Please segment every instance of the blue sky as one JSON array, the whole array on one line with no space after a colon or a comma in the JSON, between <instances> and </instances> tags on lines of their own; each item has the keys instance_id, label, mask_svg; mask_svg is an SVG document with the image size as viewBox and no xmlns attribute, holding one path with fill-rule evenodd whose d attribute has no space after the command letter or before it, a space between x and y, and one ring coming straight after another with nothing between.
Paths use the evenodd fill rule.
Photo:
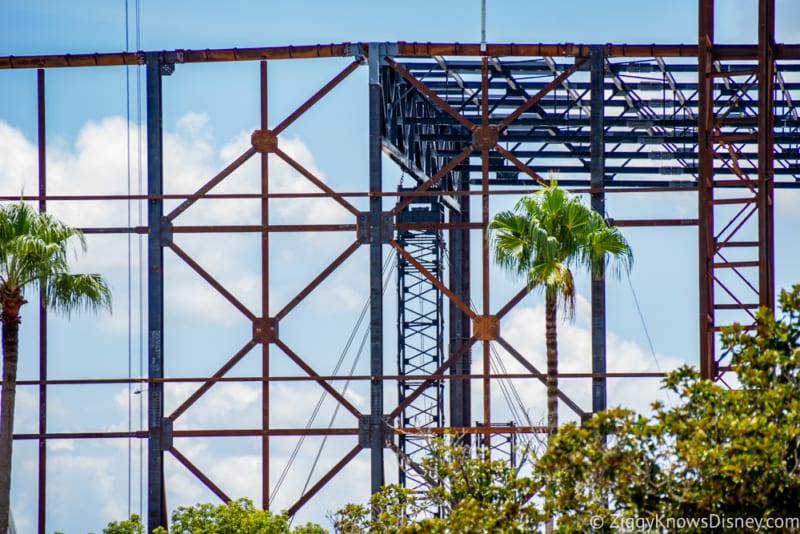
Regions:
<instances>
[{"instance_id":1,"label":"blue sky","mask_svg":"<svg viewBox=\"0 0 800 534\"><path fill-rule=\"evenodd\" d=\"M476 42L481 34L479 1L212 2L140 0L139 50L246 47L368 41ZM118 193L141 188L137 149L136 69L114 68L47 70L48 168L51 193ZM697 244L695 228L625 229L637 257L631 278L609 283L609 367L618 370L657 370L697 361ZM174 75L165 79L166 188L174 192L190 192L241 153L258 121L257 63L178 65ZM548 1L488 0L487 38L490 42L695 43L696 1L578 0ZM88 255L80 259L78 268L99 271L109 277L116 295L113 317L53 318L50 324L50 378L122 378L139 373L143 351L141 294L140 241L119 236L90 236ZM140 509L139 444L120 440L64 440L52 442L48 454L48 531L87 532ZM57 2L9 0L0 4L0 55L108 52L136 49L135 1L129 0L127 35L124 1ZM166 367L172 376L206 376L236 352L248 338L250 325L171 253L167 255ZM364 190L367 182L366 69L361 68L287 131L283 148L338 190ZM322 373L331 372L366 299L367 250L359 250L333 277L281 323L281 336ZM0 195L35 192L35 71L0 71ZM51 432L140 429L140 394L119 385L49 388L48 427ZM352 241L350 235L273 236L273 310L279 308ZM192 238L184 235L178 244L255 310L260 286L254 236ZM258 451L252 440L184 440L179 448L234 497L257 494ZM346 59L270 62L270 123L279 121L350 62ZM247 383L220 387L178 421L185 428L255 427L259 424L260 393ZM365 452L302 512L300 519L325 522L325 515L347 500L365 500L370 476ZM36 516L35 443L15 445L13 508L21 532L33 531ZM140 224L141 205L122 202L85 205L65 202L50 205L67 222L76 226ZM534 294L503 325L503 334L534 361L543 359L542 299ZM652 197L611 197L607 207L612 217L694 217L694 195L673 195L656 203ZM577 321L561 326L562 371L585 371L588 342L588 282L580 277ZM788 193L780 192L776 230L777 287L797 282L792 267L798 260L792 232L799 220ZM279 384L273 388L274 426L303 426L319 395L317 388ZM721 0L717 23L718 42L754 42L756 0ZM188 224L254 223L256 214L253 202L200 204L176 221ZM272 214L281 222L350 222L346 213L332 202L277 203ZM214 498L175 462L168 463L168 507ZM656 381L611 383L611 402L640 407L659 395ZM35 311L24 309L20 379L37 377ZM800 43L799 6L788 0L778 0L777 40ZM17 432L33 432L37 429L35 389L20 387ZM276 509L291 505L304 485L310 461L294 469L273 503ZM544 418L543 389L518 384L535 425ZM228 181L221 191L252 192L257 166L253 161ZM272 174L276 191L311 190L286 168L276 164ZM315 476L353 446L351 438L330 440ZM493 303L501 303L519 286L494 270ZM274 481L295 444L291 439L274 439ZM233 370L242 375L259 373L259 353L252 353ZM351 385L347 397L364 411L369 394L363 385ZM194 389L183 385L167 388L168 407L174 407ZM387 311L386 368L393 363L393 316ZM394 189L401 175L388 161L384 167L384 188ZM564 385L575 397L588 403L587 382ZM366 355L356 364L356 348L349 351L344 366L366 371ZM320 439L308 439L300 457L313 458ZM298 373L277 354L273 372ZM394 278L390 278L385 307L394 310ZM325 425L334 412L328 400L317 425ZM648 331L643 328L631 287L636 294ZM386 385L387 404L391 404L395 388ZM354 426L341 414L337 426ZM493 212L508 201L493 201ZM134 98L129 109L126 86Z\"/></svg>"}]
</instances>

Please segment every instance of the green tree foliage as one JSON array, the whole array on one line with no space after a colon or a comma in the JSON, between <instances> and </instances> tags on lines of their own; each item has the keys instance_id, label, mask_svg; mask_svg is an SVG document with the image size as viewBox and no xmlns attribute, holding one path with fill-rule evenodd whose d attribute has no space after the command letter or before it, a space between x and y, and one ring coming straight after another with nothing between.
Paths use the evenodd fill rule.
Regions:
<instances>
[{"instance_id":1,"label":"green tree foliage","mask_svg":"<svg viewBox=\"0 0 800 534\"><path fill-rule=\"evenodd\" d=\"M242 498L225 504L215 505L207 503L199 504L189 507L179 507L171 514L170 532L175 533L210 534L325 534L327 531L318 525L310 523L293 528L289 525L289 517L284 513L276 514L256 508L251 500L247 498ZM160 527L153 534L166 534L166 530Z\"/></svg>"},{"instance_id":2,"label":"green tree foliage","mask_svg":"<svg viewBox=\"0 0 800 534\"><path fill-rule=\"evenodd\" d=\"M107 527L103 529L103 534L144 534L145 530L145 526L141 521L139 514L131 514L130 519L117 522L110 522Z\"/></svg>"},{"instance_id":3,"label":"green tree foliage","mask_svg":"<svg viewBox=\"0 0 800 534\"><path fill-rule=\"evenodd\" d=\"M700 378L696 371L687 367L670 374L664 385L679 396L681 403L671 408L657 403L650 419L619 408L596 415L584 425L567 425L537 464L537 473L547 482L545 492L548 512L557 514L563 531L577 531L586 526L591 516L603 516L606 527L622 520L654 521L659 518L708 518L715 521L743 519L796 518L800 501L800 294L800 285L780 294L781 317L776 320L766 308L758 312L755 331L736 326L723 333L723 347L732 351L732 363L741 385L735 388ZM703 531L699 525L682 529L686 532Z\"/></svg>"},{"instance_id":4,"label":"green tree foliage","mask_svg":"<svg viewBox=\"0 0 800 534\"><path fill-rule=\"evenodd\" d=\"M536 480L520 476L518 470L505 461L487 459L482 451L473 456L465 446L446 444L442 439L432 439L428 455L417 467L423 477L432 482L422 494L394 485L388 486L382 491L372 496L369 507L350 503L331 517L337 532L352 534L368 532L406 533L464 532L527 532L535 529L543 519L532 499L537 493ZM432 510L438 511L440 517L432 517Z\"/></svg>"},{"instance_id":5,"label":"green tree foliage","mask_svg":"<svg viewBox=\"0 0 800 534\"><path fill-rule=\"evenodd\" d=\"M617 407L597 414L581 424L565 424L540 456L531 459L530 474L524 476L504 462L470 455L467 449L434 442L420 469L432 484L421 496L395 486L373 496L369 506L347 505L332 517L337 532L352 534L367 532L419 532L462 533L528 532L540 529L553 517L556 532L616 531L707 532L799 531L800 525L768 522L800 517L800 285L779 295L781 313L777 319L767 310L759 310L754 330L735 326L723 333L723 350L729 350L739 384L733 387L703 379L687 366L667 376L663 385L680 399L673 405L654 404L650 417ZM441 510L441 517L431 517L431 509Z\"/></svg>"},{"instance_id":6,"label":"green tree foliage","mask_svg":"<svg viewBox=\"0 0 800 534\"><path fill-rule=\"evenodd\" d=\"M109 287L99 274L71 274L68 260L69 244L77 240L85 250L85 242L81 232L64 224L46 213L39 213L22 201L0 208L0 319L2 323L2 345L3 359L2 392L0 396L0 532L8 532L10 507L11 466L19 341L20 308L26 303L25 294L30 286L37 286L45 306L57 312L69 313L75 310L111 309L111 297Z\"/></svg>"}]
</instances>

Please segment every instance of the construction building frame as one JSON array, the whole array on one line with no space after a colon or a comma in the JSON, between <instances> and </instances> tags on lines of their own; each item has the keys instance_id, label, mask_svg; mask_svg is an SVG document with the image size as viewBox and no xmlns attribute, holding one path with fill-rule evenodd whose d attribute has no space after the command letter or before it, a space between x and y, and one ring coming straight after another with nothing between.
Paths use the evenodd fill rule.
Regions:
<instances>
[{"instance_id":1,"label":"construction building frame","mask_svg":"<svg viewBox=\"0 0 800 534\"><path fill-rule=\"evenodd\" d=\"M714 0L698 0L698 43L689 45L561 44L349 43L304 46L19 57L0 57L0 69L38 69L39 192L27 198L47 209L45 121L45 76L48 69L138 65L146 72L147 195L119 197L147 201L147 226L124 228L85 228L86 232L147 235L148 375L136 382L147 384L148 430L133 432L49 432L46 418L47 386L66 383L47 379L47 314L40 312L40 377L22 384L39 388L39 432L15 435L15 439L39 442L38 532L45 533L48 440L130 438L147 440L147 529L167 523L164 455L172 456L223 501L230 496L180 450L182 437L247 436L262 440L262 507L269 507L270 439L279 436L324 435L350 436L353 447L295 501L288 513L295 513L362 451L369 450L372 492L383 486L387 448L400 455L405 474L412 478L416 435L449 433L484 438L542 432L542 427L494 421L490 396L494 382L505 377L543 382L547 376L503 337L501 322L529 292L524 286L508 302L490 302L489 198L501 191L523 194L550 183L549 170L557 169L559 184L590 194L592 207L602 214L607 193L686 191L697 193L696 218L612 220L618 226L696 226L698 231L699 365L703 378L720 379L730 363L719 347L719 330L735 321L752 325L757 307L774 305L774 191L800 187L800 79L800 44L775 43L775 0L759 0L758 43L716 45L714 38ZM165 195L162 86L167 76L179 76L181 63L260 61L261 114L249 148L197 190L181 195ZM335 385L341 376L324 376L281 338L280 322L362 246L369 251L370 374L348 378L370 383L369 412L360 411ZM171 414L164 411L164 384L188 380L165 374L165 253L181 259L252 323L252 334L218 371L196 382L196 390ZM338 192L281 148L281 133L359 68L368 70L368 181L361 192ZM206 393L251 351L261 352L262 372L252 379L262 386L262 425L251 429L175 429L174 422ZM270 309L270 237L281 232L350 232L353 241L282 309ZM260 234L262 291L259 309L251 309L178 245L176 235L226 233ZM177 218L201 199L214 200L213 189L251 158L261 164L261 222L257 226L182 226ZM291 197L270 192L269 158L281 159L352 216L350 224L277 225L270 222L269 200ZM269 386L284 379L315 382L353 416L351 426L331 429L276 428L270 423ZM293 112L276 123L267 116L267 70L269 61L313 58L353 58L349 64ZM412 318L401 302L399 341L421 335L436 342L431 352L398 347L403 364L396 374L383 368L391 349L384 344L383 256L391 248L405 269L398 287L430 308ZM592 406L583 407L560 391L562 404L582 418L605 407L607 378L640 378L643 374L606 372L605 281L592 280L592 367L579 376L592 379ZM416 183L400 192L384 190L382 163L386 154ZM525 374L492 373L489 357L492 343L503 348L527 370ZM270 346L303 369L303 377L276 376L271 373ZM482 395L482 413L471 414L471 384L477 382ZM387 383L398 387L398 403L390 410ZM438 248L448 244L447 280ZM368 210L356 209L351 198L368 198ZM181 204L167 213L163 202L179 198ZM479 287L471 288L470 272L481 272ZM480 374L471 368L473 358L482 360ZM72 380L71 384L95 384L104 380ZM443 396L449 395L449 414L443 413ZM480 210L469 209L471 198L477 198Z\"/></svg>"}]
</instances>

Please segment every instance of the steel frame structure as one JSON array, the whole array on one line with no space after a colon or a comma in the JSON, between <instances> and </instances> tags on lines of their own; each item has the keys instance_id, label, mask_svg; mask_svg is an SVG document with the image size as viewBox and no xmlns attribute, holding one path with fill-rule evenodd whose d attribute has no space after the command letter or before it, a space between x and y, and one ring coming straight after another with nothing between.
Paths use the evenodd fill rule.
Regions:
<instances>
[{"instance_id":1,"label":"steel frame structure","mask_svg":"<svg viewBox=\"0 0 800 534\"><path fill-rule=\"evenodd\" d=\"M774 40L774 0L759 0L759 31L757 44L718 45L714 41L713 0L700 0L698 45L486 44L420 43L350 43L309 46L19 57L0 57L0 69L38 69L39 191L33 198L43 210L55 196L48 195L45 159L45 70L64 67L142 65L146 72L148 189L143 198L148 206L147 227L84 229L88 232L147 234L148 248L148 377L148 420L147 432L49 432L46 418L47 386L64 384L128 383L124 379L49 381L47 373L47 315L40 312L40 378L19 383L39 390L39 425L37 433L14 435L17 440L34 440L39 444L38 530L45 533L47 441L56 439L133 438L148 440L148 529L166 523L164 456L169 454L223 500L229 496L180 450L181 437L249 436L262 441L262 507L270 502L270 439L277 436L325 435L352 436L354 446L289 508L294 514L364 449L370 450L372 491L383 485L384 449L396 447L392 437L420 432L398 418L433 386L447 384L450 396L450 423L426 431L482 435L486 443L492 435L540 432L540 427L492 424L492 382L502 378L547 379L503 336L501 321L528 294L525 288L500 306L490 300L489 199L494 194L529 191L549 182L546 172L558 168L559 183L588 191L594 208L602 212L605 195L611 192L697 190L697 218L616 220L617 226L697 226L699 241L700 335L699 366L704 377L719 378L727 366L717 347L717 331L734 320L750 322L756 305L774 305L773 199L776 188L800 186L800 154L798 150L800 84L791 74L800 71L800 44L779 44ZM162 82L180 63L260 61L261 113L249 148L198 190L180 195L164 195ZM342 376L323 376L280 337L280 322L362 246L369 250L370 338L370 374L351 378L370 383L370 412L362 413L334 385ZM175 254L252 323L252 335L214 374L197 380L164 374L164 254ZM365 191L339 192L281 149L281 133L363 64L368 70L368 183ZM443 359L417 376L384 372L382 253L388 248L448 300L448 347ZM280 232L351 232L354 241L280 310L270 309L270 237ZM262 302L252 310L176 243L177 235L246 232L261 235ZM351 224L277 225L270 222L269 199L285 198L270 191L269 158L279 158L352 215ZM225 198L211 191L253 157L261 162L260 225L218 227L181 225L176 218L201 199ZM174 429L172 424L218 382L248 380L262 384L261 426L247 429ZM267 115L267 61L343 57L355 59L296 110L275 125ZM315 382L353 416L352 426L332 429L277 428L270 423L270 384L291 380ZM637 378L645 373L608 373L605 368L605 288L603 280L592 281L592 371L558 376L592 378L592 407L586 410L561 391L560 400L580 417L605 406L605 381L609 376ZM448 282L418 259L394 233L447 231L450 254ZM387 154L418 182L412 193L383 190L382 155ZM416 199L432 197L447 208L447 222L408 222L401 217ZM502 375L490 372L490 344L503 346L528 372ZM195 381L199 386L172 414L164 412L164 384ZM251 350L261 352L261 376L244 378L225 376ZM279 376L271 373L270 346L301 368L303 376ZM384 394L386 381L414 384L391 410ZM480 383L483 425L472 425L470 383ZM470 265L470 240L479 232L479 265ZM481 273L475 306L471 305L470 271ZM368 198L368 210L360 211L350 201L357 196ZM179 207L164 213L164 200L180 198ZM473 352L483 360L481 373L471 370ZM470 198L476 197L479 213L471 213ZM113 197L84 196L88 201Z\"/></svg>"},{"instance_id":2,"label":"steel frame structure","mask_svg":"<svg viewBox=\"0 0 800 534\"><path fill-rule=\"evenodd\" d=\"M423 376L431 374L439 367L444 359L444 320L442 291L399 254L397 260L398 340L397 363L398 374L402 376ZM441 281L444 273L444 242L441 230L422 229L398 231L397 242L428 271ZM444 382L437 379L422 394L398 416L402 426L423 429L431 427L438 428L444 426ZM405 487L416 490L429 486L428 482L415 471L414 465L422 460L428 449L428 440L426 436L401 434L398 438L399 483ZM398 215L398 223L410 223L435 224L444 222L444 209L436 197L417 198ZM398 380L398 403L403 403L407 395L418 388L422 381L418 378Z\"/></svg>"}]
</instances>

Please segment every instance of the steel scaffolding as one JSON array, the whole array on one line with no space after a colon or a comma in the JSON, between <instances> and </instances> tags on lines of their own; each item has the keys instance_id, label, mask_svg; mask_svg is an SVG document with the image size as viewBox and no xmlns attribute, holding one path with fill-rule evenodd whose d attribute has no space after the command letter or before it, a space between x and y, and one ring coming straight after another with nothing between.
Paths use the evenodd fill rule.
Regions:
<instances>
[{"instance_id":1,"label":"steel scaffolding","mask_svg":"<svg viewBox=\"0 0 800 534\"><path fill-rule=\"evenodd\" d=\"M48 441L64 439L146 439L148 450L148 529L166 523L164 459L169 457L224 501L230 497L211 475L195 464L184 446L188 438L239 437L259 440L263 507L269 507L273 439L288 436L339 436L353 441L329 469L295 499L288 512L296 513L363 451L370 450L370 490L377 491L384 482L385 451L397 436L408 457L421 452L414 435L449 432L495 444L491 437L539 432L541 427L494 423L491 396L496 381L509 378L545 382L545 374L504 336L503 321L529 292L524 287L504 302L493 301L488 237L489 199L495 195L528 193L549 182L551 170L557 171L559 184L590 194L593 208L604 213L604 199L610 194L688 192L697 193L697 216L669 219L613 219L617 226L677 226L698 228L699 366L705 378L722 377L728 364L718 345L718 330L734 321L751 324L755 307L774 305L774 198L782 188L800 188L800 78L800 45L774 42L774 0L760 0L758 43L718 45L714 40L713 0L699 0L699 43L688 45L487 44L431 43L349 43L304 46L16 57L0 57L0 69L37 69L39 191L27 199L39 201L41 209L60 198L47 192L45 149L45 76L48 69L139 65L146 71L147 191L144 195L82 195L81 201L139 200L147 202L147 226L84 228L87 233L147 235L148 373L141 379L49 379L47 372L47 315L40 314L39 378L18 382L39 392L38 431L14 435L38 443L38 531L45 533ZM168 195L165 190L162 88L186 63L257 61L261 104L249 147L197 190ZM338 387L343 376L326 376L281 334L280 324L362 246L369 254L370 372L346 378L368 386L370 408L361 411ZM164 365L172 355L166 353L164 255L186 265L252 325L241 345L208 377L169 376ZM281 148L285 130L348 77L366 70L369 119L364 187L357 191L337 191ZM45 416L49 386L130 383L148 386L148 429L130 432L53 432ZM340 232L353 240L280 309L270 308L270 256L276 234ZM257 234L261 288L258 304L251 308L181 247L181 237L228 233ZM345 57L346 66L290 114L276 121L267 115L267 65L275 60ZM227 381L256 382L261 389L260 422L252 428L184 428L174 424L216 384ZM316 384L343 408L351 422L337 428L275 427L269 402L271 385L288 381ZM179 216L198 202L232 197L212 191L251 159L260 162L258 191L238 196L259 201L259 224L203 226L183 224ZM634 379L661 374L606 371L605 288L603 279L592 281L592 369L558 376L592 380L592 406L584 406L560 390L560 402L580 418L605 406L607 377ZM396 254L403 273L399 281L401 328L397 375L386 373L381 258L388 249ZM323 197L338 204L350 219L347 223L275 224L270 218L270 201ZM268 161L283 161L316 189L314 193L275 194L271 186ZM382 161L386 155L416 182L410 191L384 189ZM493 374L490 363L491 347L500 347L524 369L523 373ZM176 383L196 385L170 414L164 409L164 387ZM250 352L258 353L258 376L230 376L230 370ZM279 375L273 370L278 357L298 367L296 375ZM430 218L414 219L415 206L432 206ZM397 404L383 394L387 384L399 388ZM3 200L19 200L19 191L2 191ZM449 397L449 422L444 421L444 396ZM168 213L163 204L169 200L179 204ZM443 241L450 253L446 261L440 255Z\"/></svg>"},{"instance_id":2,"label":"steel scaffolding","mask_svg":"<svg viewBox=\"0 0 800 534\"><path fill-rule=\"evenodd\" d=\"M433 374L444 359L444 320L442 292L405 259L398 254L397 286L398 298L398 374L402 377L398 382L398 403L403 404L407 395L423 385L421 377ZM402 427L411 427L424 432L427 428L440 428L445 426L444 409L444 380L436 380L425 388L420 396L405 408L398 417ZM397 242L421 265L441 281L444 274L443 250L444 246L442 230L418 229L398 231ZM429 436L401 434L398 438L399 483L410 489L419 490L430 485L415 468L429 451ZM442 223L444 219L443 207L435 197L415 199L397 218L398 223L419 223L423 225Z\"/></svg>"}]
</instances>

